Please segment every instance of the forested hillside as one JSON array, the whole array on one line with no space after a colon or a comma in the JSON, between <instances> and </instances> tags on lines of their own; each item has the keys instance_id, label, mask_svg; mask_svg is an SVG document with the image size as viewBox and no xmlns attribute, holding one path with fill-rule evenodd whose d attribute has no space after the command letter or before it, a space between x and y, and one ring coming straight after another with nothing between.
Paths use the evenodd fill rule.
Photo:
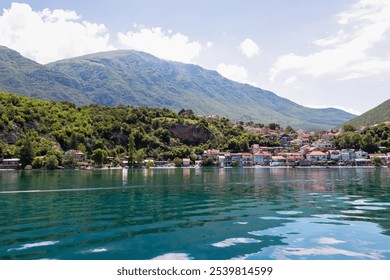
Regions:
<instances>
[{"instance_id":1,"label":"forested hillside","mask_svg":"<svg viewBox=\"0 0 390 280\"><path fill-rule=\"evenodd\" d=\"M389 99L374 108L355 118L346 123L351 124L355 126L366 126L378 124L385 122L390 121L390 99Z\"/></svg>"},{"instance_id":2,"label":"forested hillside","mask_svg":"<svg viewBox=\"0 0 390 280\"><path fill-rule=\"evenodd\" d=\"M204 149L217 147L228 150L237 151L248 151L250 145L256 143L271 145L276 145L280 144L261 139L258 134L245 132L241 125L235 126L227 119L222 118L218 121L208 121L193 114L191 110L184 111L181 115L167 109L124 106L111 107L91 105L78 108L70 102L51 102L0 92L0 157L8 158L15 157L27 157L26 162L36 156L57 155L61 164L60 154L71 149L79 150L91 156L95 150L101 149L109 156L115 157L128 154L129 143L134 139L135 149L141 158L149 156L163 160L186 157L201 153Z\"/></svg>"}]
</instances>

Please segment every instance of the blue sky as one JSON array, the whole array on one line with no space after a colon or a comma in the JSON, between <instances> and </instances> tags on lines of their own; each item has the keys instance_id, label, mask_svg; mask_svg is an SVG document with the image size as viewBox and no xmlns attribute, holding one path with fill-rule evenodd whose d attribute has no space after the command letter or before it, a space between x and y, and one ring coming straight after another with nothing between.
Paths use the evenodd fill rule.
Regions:
<instances>
[{"instance_id":1,"label":"blue sky","mask_svg":"<svg viewBox=\"0 0 390 280\"><path fill-rule=\"evenodd\" d=\"M1 0L0 5L0 44L19 51L23 55L42 63L94 52L121 49L133 49L145 51L164 59L196 64L208 69L216 70L228 78L267 89L300 104L313 107L336 107L355 113L362 113L390 98L390 0L338 0L332 1L292 0L209 0L187 1L169 0L163 1L141 0L82 1L62 0L16 1Z\"/></svg>"}]
</instances>

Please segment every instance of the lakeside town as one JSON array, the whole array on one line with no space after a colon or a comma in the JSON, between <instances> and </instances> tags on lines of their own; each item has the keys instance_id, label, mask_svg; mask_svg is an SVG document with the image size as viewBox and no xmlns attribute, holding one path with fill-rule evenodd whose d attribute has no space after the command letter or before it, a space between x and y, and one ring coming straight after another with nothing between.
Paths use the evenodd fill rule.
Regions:
<instances>
[{"instance_id":1,"label":"lakeside town","mask_svg":"<svg viewBox=\"0 0 390 280\"><path fill-rule=\"evenodd\" d=\"M273 167L300 167L321 166L325 167L338 166L390 166L390 154L386 147L377 146L377 153L370 153L364 150L350 148L336 149L335 139L343 135L343 129L314 132L308 132L304 130L292 131L277 126L272 129L268 127L259 127L247 125L243 127L247 132L261 135L261 139L280 144L279 146L263 146L254 143L247 152L238 152L224 151L218 148L204 150L203 152L191 157L160 160L150 157L142 157L130 162L128 155L118 157L107 156L98 160L92 157L88 158L86 154L81 151L72 149L65 152L64 156L72 162L71 168L89 169L94 168L120 168L137 167L141 168L166 167L204 167L208 166L227 167L254 167L258 166ZM0 158L0 169L21 169L22 165L19 158ZM44 157L36 157L31 165L25 166L24 169L45 169L47 168L33 162L43 162ZM358 128L353 128L353 133L359 135L363 134L366 127L362 126ZM213 114L204 118L210 121L219 117ZM62 165L46 169L63 169ZM390 127L390 122L384 122L383 126ZM243 125L238 121L235 125Z\"/></svg>"}]
</instances>

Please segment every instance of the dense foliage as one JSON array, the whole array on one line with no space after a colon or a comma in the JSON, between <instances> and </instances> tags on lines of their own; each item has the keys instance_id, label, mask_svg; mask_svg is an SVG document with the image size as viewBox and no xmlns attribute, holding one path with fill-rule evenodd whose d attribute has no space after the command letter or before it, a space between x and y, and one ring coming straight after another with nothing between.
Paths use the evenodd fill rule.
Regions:
<instances>
[{"instance_id":1,"label":"dense foliage","mask_svg":"<svg viewBox=\"0 0 390 280\"><path fill-rule=\"evenodd\" d=\"M78 107L68 102L51 102L0 92L0 157L6 158L21 157L23 165L32 164L35 157L44 157L34 162L34 166L40 166L50 163L51 167L58 165L75 166L74 156L64 152L71 150L80 150L99 164L104 163L108 157L117 158L121 156L129 156L130 164L135 164L147 157L152 157L158 160L173 160L177 158L189 157L193 160L206 149L217 148L234 151L247 151L252 144L259 143L263 145L279 145L279 141L262 140L258 134L246 132L242 125L234 125L227 119L208 121L193 114L180 115L167 109L123 106L110 107L94 105Z\"/></svg>"},{"instance_id":2,"label":"dense foliage","mask_svg":"<svg viewBox=\"0 0 390 280\"><path fill-rule=\"evenodd\" d=\"M354 131L356 130L351 124L347 124L343 126L344 133L340 136L335 138L335 142L336 148L341 149L353 149L357 150L361 149L369 153L374 153L378 152L378 147L380 147L383 152L390 152L390 127L382 123L376 126L371 127L367 127L361 134Z\"/></svg>"}]
</instances>

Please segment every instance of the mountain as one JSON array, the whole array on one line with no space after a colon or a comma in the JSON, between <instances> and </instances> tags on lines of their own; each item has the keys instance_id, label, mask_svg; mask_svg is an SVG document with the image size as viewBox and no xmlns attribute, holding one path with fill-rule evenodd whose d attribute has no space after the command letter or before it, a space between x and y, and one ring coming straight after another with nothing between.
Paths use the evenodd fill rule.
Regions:
<instances>
[{"instance_id":1,"label":"mountain","mask_svg":"<svg viewBox=\"0 0 390 280\"><path fill-rule=\"evenodd\" d=\"M389 99L376 107L353 119L346 123L351 124L355 126L366 126L383 123L383 122L390 121L390 99Z\"/></svg>"},{"instance_id":2,"label":"mountain","mask_svg":"<svg viewBox=\"0 0 390 280\"><path fill-rule=\"evenodd\" d=\"M5 48L0 48L0 72L5 74L0 76L0 90L54 101L67 100L79 105L94 103L111 106L120 104L137 106L164 107L177 111L183 108L191 109L197 114L215 114L232 119L258 122L267 124L273 122L278 123L284 126L289 125L295 128L316 129L325 129L337 126L353 118L352 114L334 108L320 109L313 109L302 106L268 91L245 84L234 82L223 77L215 71L207 70L195 65L181 63L162 60L144 52L132 51L114 51L93 54L59 61L45 65L41 65L25 58L13 51Z\"/></svg>"},{"instance_id":3,"label":"mountain","mask_svg":"<svg viewBox=\"0 0 390 280\"><path fill-rule=\"evenodd\" d=\"M91 103L80 90L81 89L79 81L76 79L63 73L54 71L47 67L37 63L20 55L19 53L5 47L0 46L0 90L12 92L30 97L34 97L47 100L64 101L69 101L78 104L87 104Z\"/></svg>"}]
</instances>

